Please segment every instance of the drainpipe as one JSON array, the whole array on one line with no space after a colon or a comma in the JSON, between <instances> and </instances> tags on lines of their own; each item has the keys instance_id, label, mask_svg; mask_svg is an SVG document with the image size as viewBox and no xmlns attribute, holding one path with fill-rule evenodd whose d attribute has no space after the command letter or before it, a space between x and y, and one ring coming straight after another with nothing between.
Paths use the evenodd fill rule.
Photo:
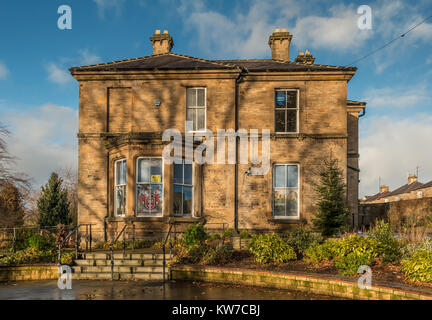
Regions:
<instances>
[{"instance_id":1,"label":"drainpipe","mask_svg":"<svg viewBox=\"0 0 432 320\"><path fill-rule=\"evenodd\" d=\"M107 237L107 220L109 217L109 198L110 200L109 193L110 190L109 185L109 167L110 169L109 160L109 151L107 151L106 162L107 162L106 169L106 211L106 215L104 219L104 226L103 224L104 230L104 240L105 242L108 240Z\"/></svg>"},{"instance_id":2,"label":"drainpipe","mask_svg":"<svg viewBox=\"0 0 432 320\"><path fill-rule=\"evenodd\" d=\"M363 117L366 113L366 106L365 106L362 111L362 112L359 116L359 118Z\"/></svg>"},{"instance_id":3,"label":"drainpipe","mask_svg":"<svg viewBox=\"0 0 432 320\"><path fill-rule=\"evenodd\" d=\"M236 134L236 151L235 174L235 181L234 185L235 189L235 196L234 203L235 201L234 222L234 229L238 234L238 223L239 225L238 216L238 207L239 197L238 192L239 170L239 141L240 137ZM243 69L236 79L235 84L235 132L237 133L239 129L239 84L243 79L247 72L244 68L240 68Z\"/></svg>"}]
</instances>

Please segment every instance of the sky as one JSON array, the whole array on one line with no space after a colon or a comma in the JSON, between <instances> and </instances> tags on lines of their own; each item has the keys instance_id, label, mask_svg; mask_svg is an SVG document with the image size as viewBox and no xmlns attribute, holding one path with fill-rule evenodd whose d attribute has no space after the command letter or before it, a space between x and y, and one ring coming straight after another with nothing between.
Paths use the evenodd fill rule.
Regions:
<instances>
[{"instance_id":1,"label":"sky","mask_svg":"<svg viewBox=\"0 0 432 320\"><path fill-rule=\"evenodd\" d=\"M308 49L319 64L348 65L405 32L432 14L432 1L385 0L379 1L329 1L259 0L220 1L142 0L2 0L0 6L0 121L8 126L12 134L8 139L10 152L17 157L16 168L32 177L34 186L38 187L46 182L51 172L65 168L77 168L78 84L67 71L71 67L151 55L152 49L149 39L156 29L168 30L174 40L173 52L209 59L246 58L271 58L271 53L266 41L275 28L286 28L293 36L291 47L291 59L295 58L298 52ZM418 165L419 181L426 182L432 179L432 151L429 140L432 136L432 18L390 45L356 64L358 71L348 85L348 99L367 101L367 114L360 119L360 196L378 193L379 180L392 190L406 183L408 173L415 173ZM68 5L72 10L72 30L58 29L58 7ZM361 30L357 23L361 15L356 12L361 5L368 5L372 11L372 29Z\"/></svg>"}]
</instances>

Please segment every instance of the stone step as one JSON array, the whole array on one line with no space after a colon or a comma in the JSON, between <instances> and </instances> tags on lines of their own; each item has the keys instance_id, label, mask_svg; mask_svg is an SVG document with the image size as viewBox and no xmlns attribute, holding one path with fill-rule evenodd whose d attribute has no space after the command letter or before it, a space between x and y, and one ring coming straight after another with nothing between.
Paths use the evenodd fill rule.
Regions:
<instances>
[{"instance_id":1,"label":"stone step","mask_svg":"<svg viewBox=\"0 0 432 320\"><path fill-rule=\"evenodd\" d=\"M138 273L134 274L128 273L114 273L114 280L140 280L155 281L159 281L163 280L163 273ZM72 280L111 280L111 273L98 273L96 272L92 273L74 273L72 276ZM166 279L169 279L169 275L170 274L166 273Z\"/></svg>"},{"instance_id":2,"label":"stone step","mask_svg":"<svg viewBox=\"0 0 432 320\"><path fill-rule=\"evenodd\" d=\"M163 260L141 260L137 259L129 260L123 260L115 259L114 261L114 265L117 266L162 266L163 264ZM77 259L76 261L75 259L75 264L79 266L111 266L111 260L84 259ZM166 259L166 264L167 264L171 261L168 259Z\"/></svg>"},{"instance_id":3,"label":"stone step","mask_svg":"<svg viewBox=\"0 0 432 320\"><path fill-rule=\"evenodd\" d=\"M114 272L119 273L163 273L163 267L159 266L114 266ZM101 273L111 273L111 266L80 266L76 267L73 267L74 273L94 273L92 272ZM168 270L168 268L165 269Z\"/></svg>"}]
</instances>

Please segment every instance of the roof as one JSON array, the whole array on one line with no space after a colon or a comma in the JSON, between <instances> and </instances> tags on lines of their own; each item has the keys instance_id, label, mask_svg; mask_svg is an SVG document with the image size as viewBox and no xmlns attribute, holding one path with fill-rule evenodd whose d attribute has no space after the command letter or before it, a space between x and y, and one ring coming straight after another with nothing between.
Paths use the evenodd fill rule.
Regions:
<instances>
[{"instance_id":1,"label":"roof","mask_svg":"<svg viewBox=\"0 0 432 320\"><path fill-rule=\"evenodd\" d=\"M288 71L292 72L309 71L356 71L357 67L346 67L311 64L307 64L278 60L269 59L255 60L208 60L172 53L156 55L142 57L87 66L74 67L69 70L73 73L79 71L117 71L156 70L239 70L243 69L252 72L284 72Z\"/></svg>"},{"instance_id":2,"label":"roof","mask_svg":"<svg viewBox=\"0 0 432 320\"><path fill-rule=\"evenodd\" d=\"M412 191L418 189L423 186L423 183L417 181L409 184L406 184L391 192L390 193L388 196L392 196L404 193L407 193Z\"/></svg>"},{"instance_id":3,"label":"roof","mask_svg":"<svg viewBox=\"0 0 432 320\"><path fill-rule=\"evenodd\" d=\"M426 183L417 188L418 189L423 189L427 188L432 187L432 181L430 181Z\"/></svg>"},{"instance_id":4,"label":"roof","mask_svg":"<svg viewBox=\"0 0 432 320\"><path fill-rule=\"evenodd\" d=\"M365 200L363 200L363 202L367 202L374 201L378 200L382 198L390 195L392 193L389 191L385 191L387 192L378 193L372 196L367 196Z\"/></svg>"}]
</instances>

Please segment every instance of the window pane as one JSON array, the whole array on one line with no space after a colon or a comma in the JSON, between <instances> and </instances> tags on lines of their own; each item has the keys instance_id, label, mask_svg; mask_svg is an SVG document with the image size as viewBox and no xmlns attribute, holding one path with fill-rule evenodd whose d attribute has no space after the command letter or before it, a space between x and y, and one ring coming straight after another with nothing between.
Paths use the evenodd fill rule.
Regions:
<instances>
[{"instance_id":1,"label":"window pane","mask_svg":"<svg viewBox=\"0 0 432 320\"><path fill-rule=\"evenodd\" d=\"M137 185L137 214L151 214L162 213L163 196L162 185L160 184L146 184L142 185Z\"/></svg>"},{"instance_id":2,"label":"window pane","mask_svg":"<svg viewBox=\"0 0 432 320\"><path fill-rule=\"evenodd\" d=\"M192 185L192 164L184 164L184 184Z\"/></svg>"},{"instance_id":3,"label":"window pane","mask_svg":"<svg viewBox=\"0 0 432 320\"><path fill-rule=\"evenodd\" d=\"M297 110L287 110L287 132L297 132Z\"/></svg>"},{"instance_id":4,"label":"window pane","mask_svg":"<svg viewBox=\"0 0 432 320\"><path fill-rule=\"evenodd\" d=\"M204 107L205 105L205 89L203 88L201 89L197 89L197 106L201 106Z\"/></svg>"},{"instance_id":5,"label":"window pane","mask_svg":"<svg viewBox=\"0 0 432 320\"><path fill-rule=\"evenodd\" d=\"M126 184L126 160L123 160L122 163L122 170L121 181L120 181L122 185Z\"/></svg>"},{"instance_id":6,"label":"window pane","mask_svg":"<svg viewBox=\"0 0 432 320\"><path fill-rule=\"evenodd\" d=\"M186 116L187 121L192 121L193 123L192 130L195 131L196 131L196 115L197 109L187 109L187 118Z\"/></svg>"},{"instance_id":7,"label":"window pane","mask_svg":"<svg viewBox=\"0 0 432 320\"><path fill-rule=\"evenodd\" d=\"M287 166L287 187L298 187L298 166L294 165L291 165Z\"/></svg>"},{"instance_id":8,"label":"window pane","mask_svg":"<svg viewBox=\"0 0 432 320\"><path fill-rule=\"evenodd\" d=\"M181 164L174 164L174 183L182 184L183 182L183 165Z\"/></svg>"},{"instance_id":9,"label":"window pane","mask_svg":"<svg viewBox=\"0 0 432 320\"><path fill-rule=\"evenodd\" d=\"M138 162L138 182L142 183L143 182L150 182L150 172L149 167L150 169L150 163L149 159L139 159Z\"/></svg>"},{"instance_id":10,"label":"window pane","mask_svg":"<svg viewBox=\"0 0 432 320\"><path fill-rule=\"evenodd\" d=\"M173 206L174 214L179 215L183 214L182 213L182 186L174 185L174 195Z\"/></svg>"},{"instance_id":11,"label":"window pane","mask_svg":"<svg viewBox=\"0 0 432 320\"><path fill-rule=\"evenodd\" d=\"M275 119L275 131L278 132L285 132L285 110L276 110Z\"/></svg>"},{"instance_id":12,"label":"window pane","mask_svg":"<svg viewBox=\"0 0 432 320\"><path fill-rule=\"evenodd\" d=\"M117 186L119 187L115 187L115 215L120 216L124 215L125 213L126 193L126 191L125 186Z\"/></svg>"},{"instance_id":13,"label":"window pane","mask_svg":"<svg viewBox=\"0 0 432 320\"><path fill-rule=\"evenodd\" d=\"M286 92L284 91L276 91L275 98L275 104L276 108L283 108L285 107L286 97Z\"/></svg>"},{"instance_id":14,"label":"window pane","mask_svg":"<svg viewBox=\"0 0 432 320\"><path fill-rule=\"evenodd\" d=\"M121 165L120 161L116 161L118 162L115 162L115 185L119 185L120 184L121 176L121 169L120 171Z\"/></svg>"},{"instance_id":15,"label":"window pane","mask_svg":"<svg viewBox=\"0 0 432 320\"><path fill-rule=\"evenodd\" d=\"M276 190L274 194L274 215L277 216L285 216L285 205L286 201L285 201L287 194L286 195L287 191L285 190Z\"/></svg>"},{"instance_id":16,"label":"window pane","mask_svg":"<svg viewBox=\"0 0 432 320\"><path fill-rule=\"evenodd\" d=\"M286 215L289 216L297 216L298 214L298 192L296 191L289 191L286 198Z\"/></svg>"},{"instance_id":17,"label":"window pane","mask_svg":"<svg viewBox=\"0 0 432 320\"><path fill-rule=\"evenodd\" d=\"M297 91L287 91L287 108L297 108Z\"/></svg>"},{"instance_id":18,"label":"window pane","mask_svg":"<svg viewBox=\"0 0 432 320\"><path fill-rule=\"evenodd\" d=\"M192 187L185 187L187 186L183 187L183 214L191 214L192 212Z\"/></svg>"},{"instance_id":19,"label":"window pane","mask_svg":"<svg viewBox=\"0 0 432 320\"><path fill-rule=\"evenodd\" d=\"M274 171L274 186L277 187L285 187L286 167L287 166L276 165Z\"/></svg>"},{"instance_id":20,"label":"window pane","mask_svg":"<svg viewBox=\"0 0 432 320\"><path fill-rule=\"evenodd\" d=\"M187 89L187 102L186 102L188 107L192 106L196 106L196 89Z\"/></svg>"},{"instance_id":21,"label":"window pane","mask_svg":"<svg viewBox=\"0 0 432 320\"><path fill-rule=\"evenodd\" d=\"M205 109L201 108L196 110L197 114L197 125L196 129L197 131L201 131L205 130Z\"/></svg>"}]
</instances>

